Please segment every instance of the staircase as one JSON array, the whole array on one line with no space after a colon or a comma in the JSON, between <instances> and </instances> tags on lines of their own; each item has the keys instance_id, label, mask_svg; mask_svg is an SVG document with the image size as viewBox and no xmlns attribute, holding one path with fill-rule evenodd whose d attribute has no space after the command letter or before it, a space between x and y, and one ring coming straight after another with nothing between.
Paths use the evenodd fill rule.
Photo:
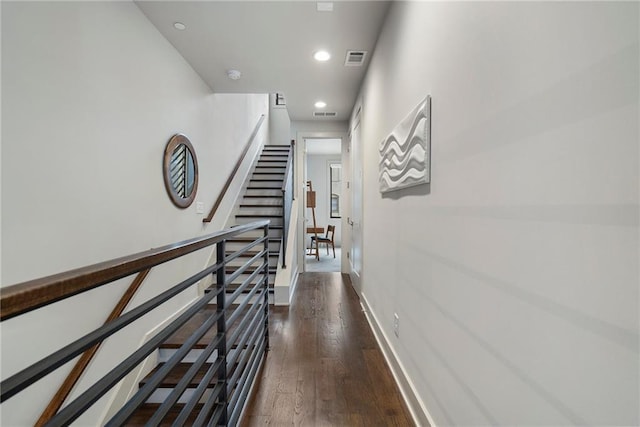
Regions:
<instances>
[{"instance_id":1,"label":"staircase","mask_svg":"<svg viewBox=\"0 0 640 427\"><path fill-rule=\"evenodd\" d=\"M191 348L189 352L164 378L153 393L125 424L129 426L154 425L218 425L217 421L208 418L213 408L203 408L203 403L211 393L219 392L222 387L216 381L219 368L225 361L210 344L216 340L217 330L213 326ZM265 219L270 220L268 244L269 252L269 301L273 303L273 292L283 233L283 201L282 186L285 176L290 149L289 145L267 145L263 149L247 182L246 189L226 227L231 227ZM233 378L238 367L251 366L249 360L259 353L260 341L256 338L260 332L259 323L263 317L257 316L264 305L254 304L242 309L242 316L237 316L231 325L227 324L228 330L226 364L229 378ZM216 304L209 304L158 347L158 365L138 384L142 388L156 372L162 369L164 365L201 325L216 313ZM262 235L259 229L225 241L225 258ZM227 264L225 275L233 274L237 268L259 253L262 248L262 243ZM173 393L180 396L170 407L162 419L154 420L154 414L181 382L185 391ZM232 294L258 267L263 262L261 258L255 265L248 268L227 286L227 294ZM229 393L232 403L242 406L246 399L242 397L249 389L238 383ZM229 319L243 300L242 296L227 310L225 318ZM240 410L230 409L229 418L232 425L237 420ZM201 391L203 396L195 403L188 403L195 392L197 397ZM260 301L247 290L243 290L244 297ZM255 318L243 316L249 311L256 314ZM195 375L189 380L183 379L188 372ZM193 368L198 361L204 363L201 368ZM204 292L216 291L214 285Z\"/></svg>"},{"instance_id":2,"label":"staircase","mask_svg":"<svg viewBox=\"0 0 640 427\"><path fill-rule=\"evenodd\" d=\"M286 145L266 145L258 159L246 185L245 191L236 208L235 213L227 224L227 228L263 219L271 221L269 232L269 275L270 301L273 302L273 291L283 234L283 201L282 186L285 176L290 147ZM253 235L249 238L229 239L227 249L227 256L251 240ZM236 267L250 257L256 255L258 250L244 255L236 262L232 262L225 273L230 274L234 272ZM234 291L239 283L255 270L251 269L236 279L229 288L230 292Z\"/></svg>"}]
</instances>

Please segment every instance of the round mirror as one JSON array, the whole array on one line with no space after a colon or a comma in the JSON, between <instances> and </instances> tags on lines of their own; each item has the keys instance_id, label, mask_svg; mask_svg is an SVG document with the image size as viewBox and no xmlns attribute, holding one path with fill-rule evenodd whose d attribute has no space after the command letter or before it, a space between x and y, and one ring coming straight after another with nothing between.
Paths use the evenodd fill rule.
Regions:
<instances>
[{"instance_id":1,"label":"round mirror","mask_svg":"<svg viewBox=\"0 0 640 427\"><path fill-rule=\"evenodd\" d=\"M198 167L197 160L194 149L188 138L182 134L175 134L169 141L165 149L163 166L165 186L172 201L177 207L184 208L190 206L195 198L198 182Z\"/></svg>"}]
</instances>

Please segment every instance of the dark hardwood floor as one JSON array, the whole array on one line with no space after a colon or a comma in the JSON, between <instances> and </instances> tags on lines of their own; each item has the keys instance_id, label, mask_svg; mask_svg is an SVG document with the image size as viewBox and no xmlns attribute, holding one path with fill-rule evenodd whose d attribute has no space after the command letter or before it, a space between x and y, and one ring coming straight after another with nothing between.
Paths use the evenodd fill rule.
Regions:
<instances>
[{"instance_id":1,"label":"dark hardwood floor","mask_svg":"<svg viewBox=\"0 0 640 427\"><path fill-rule=\"evenodd\" d=\"M306 273L300 276L294 300L290 307L272 307L270 322L270 348L241 426L269 425L282 426L410 426L414 424L363 313L357 297L347 277L337 273Z\"/></svg>"}]
</instances>

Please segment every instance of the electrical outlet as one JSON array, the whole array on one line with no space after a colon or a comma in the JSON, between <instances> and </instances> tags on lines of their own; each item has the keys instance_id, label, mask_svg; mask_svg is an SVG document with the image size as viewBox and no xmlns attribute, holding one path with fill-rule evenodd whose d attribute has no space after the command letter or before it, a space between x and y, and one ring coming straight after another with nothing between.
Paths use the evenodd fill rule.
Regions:
<instances>
[{"instance_id":1,"label":"electrical outlet","mask_svg":"<svg viewBox=\"0 0 640 427\"><path fill-rule=\"evenodd\" d=\"M196 214L203 214L204 212L204 202L196 202Z\"/></svg>"},{"instance_id":2,"label":"electrical outlet","mask_svg":"<svg viewBox=\"0 0 640 427\"><path fill-rule=\"evenodd\" d=\"M393 323L394 334L397 336L395 337L399 337L399 317L397 313L394 313L394 325Z\"/></svg>"}]
</instances>

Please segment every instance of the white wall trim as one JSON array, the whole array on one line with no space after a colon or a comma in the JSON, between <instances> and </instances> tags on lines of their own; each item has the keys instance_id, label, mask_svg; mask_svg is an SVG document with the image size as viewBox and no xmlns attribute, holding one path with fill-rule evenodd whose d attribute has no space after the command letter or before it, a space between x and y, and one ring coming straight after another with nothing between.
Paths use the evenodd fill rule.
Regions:
<instances>
[{"instance_id":1,"label":"white wall trim","mask_svg":"<svg viewBox=\"0 0 640 427\"><path fill-rule=\"evenodd\" d=\"M283 268L280 261L282 258L283 245L281 243L280 252L274 286L274 305L289 305L292 298L297 277L299 266L297 260L297 230L296 226L299 209L299 198L292 201L287 240L286 244L288 249L286 256L285 262L288 267Z\"/></svg>"},{"instance_id":2,"label":"white wall trim","mask_svg":"<svg viewBox=\"0 0 640 427\"><path fill-rule=\"evenodd\" d=\"M290 306L292 300L295 293L298 282L299 274L299 267L300 266L296 265L296 268L293 274L292 273L292 278L290 286L291 292L290 290L289 300L289 304Z\"/></svg>"},{"instance_id":3,"label":"white wall trim","mask_svg":"<svg viewBox=\"0 0 640 427\"><path fill-rule=\"evenodd\" d=\"M400 390L404 400L407 405L413 419L417 426L426 427L426 426L437 427L435 422L430 414L423 401L420 399L412 382L406 373L406 371L389 342L388 338L382 329L377 318L371 309L363 292L361 296L361 305L366 318L376 339L385 359Z\"/></svg>"},{"instance_id":4,"label":"white wall trim","mask_svg":"<svg viewBox=\"0 0 640 427\"><path fill-rule=\"evenodd\" d=\"M340 131L324 131L320 130L314 131L310 130L306 131L301 130L296 132L296 158L297 164L296 178L300 184L296 197L303 202L300 211L298 225L298 261L301 266L301 272L306 272L306 257L305 253L306 225L305 221L306 211L306 179L307 175L306 154L306 139L340 139L342 146L340 157L341 164L344 165L346 160L345 155L346 151L344 147L345 143L349 141L347 129ZM347 220L347 214L343 213L341 220L341 232L342 234L348 225ZM348 265L345 251L342 252L341 268ZM341 247L345 249L345 242L341 240Z\"/></svg>"}]
</instances>

